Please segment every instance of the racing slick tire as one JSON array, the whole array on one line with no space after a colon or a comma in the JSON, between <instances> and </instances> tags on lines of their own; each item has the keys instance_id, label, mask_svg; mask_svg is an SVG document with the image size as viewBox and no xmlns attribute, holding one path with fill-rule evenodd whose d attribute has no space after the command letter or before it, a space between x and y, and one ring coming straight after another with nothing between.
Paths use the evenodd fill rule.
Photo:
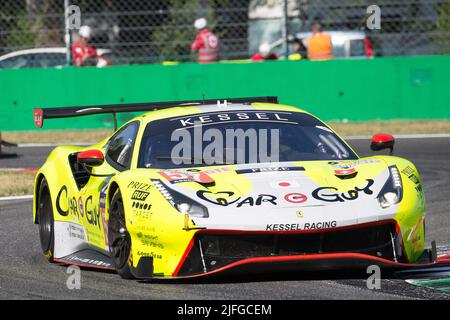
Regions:
<instances>
[{"instance_id":1,"label":"racing slick tire","mask_svg":"<svg viewBox=\"0 0 450 320\"><path fill-rule=\"evenodd\" d=\"M129 264L131 249L131 237L127 230L126 230L125 215L121 194L119 189L117 189L111 201L109 212L108 231L108 239L110 255L114 266L118 274L125 279L133 279L134 277L131 272Z\"/></svg>"},{"instance_id":2,"label":"racing slick tire","mask_svg":"<svg viewBox=\"0 0 450 320\"><path fill-rule=\"evenodd\" d=\"M38 200L37 204L38 206L38 216L39 232L41 247L45 256L49 262L53 262L54 244L54 221L53 210L50 192L48 185L44 177L39 187Z\"/></svg>"}]
</instances>

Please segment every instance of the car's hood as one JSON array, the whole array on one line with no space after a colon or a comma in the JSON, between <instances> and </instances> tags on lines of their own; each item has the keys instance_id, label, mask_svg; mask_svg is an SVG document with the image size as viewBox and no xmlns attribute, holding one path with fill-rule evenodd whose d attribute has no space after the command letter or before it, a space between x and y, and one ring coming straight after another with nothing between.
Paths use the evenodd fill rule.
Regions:
<instances>
[{"instance_id":1,"label":"car's hood","mask_svg":"<svg viewBox=\"0 0 450 320\"><path fill-rule=\"evenodd\" d=\"M160 171L161 181L167 188L177 191L208 208L209 218L192 218L196 226L217 229L250 230L271 230L276 231L330 228L348 225L371 222L393 218L397 210L397 205L383 210L376 198L389 177L389 169L383 160L374 158L365 158L356 161L336 162L323 161L291 162L229 166L185 170L168 170Z\"/></svg>"}]
</instances>

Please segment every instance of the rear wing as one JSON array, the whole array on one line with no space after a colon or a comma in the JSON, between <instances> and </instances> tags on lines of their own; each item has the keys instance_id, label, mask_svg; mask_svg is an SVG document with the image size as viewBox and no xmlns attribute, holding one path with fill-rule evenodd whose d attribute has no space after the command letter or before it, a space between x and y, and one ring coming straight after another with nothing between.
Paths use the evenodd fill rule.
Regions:
<instances>
[{"instance_id":1,"label":"rear wing","mask_svg":"<svg viewBox=\"0 0 450 320\"><path fill-rule=\"evenodd\" d=\"M71 107L43 108L33 108L34 121L37 128L42 128L45 119L49 119L75 117L100 114L105 114L109 113L113 115L114 121L114 128L117 129L117 121L116 114L126 112L141 112L152 111L174 107L186 106L209 105L214 104L223 105L228 103L243 104L248 104L257 102L266 103L278 103L278 97L272 96L265 97L238 98L220 99L194 100L180 101L176 101L149 103L120 104L106 105Z\"/></svg>"}]
</instances>

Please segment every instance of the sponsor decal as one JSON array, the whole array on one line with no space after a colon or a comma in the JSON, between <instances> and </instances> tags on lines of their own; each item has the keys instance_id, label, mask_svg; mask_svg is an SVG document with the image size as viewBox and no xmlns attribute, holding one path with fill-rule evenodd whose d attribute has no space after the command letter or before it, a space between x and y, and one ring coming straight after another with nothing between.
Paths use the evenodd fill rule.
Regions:
<instances>
[{"instance_id":1,"label":"sponsor decal","mask_svg":"<svg viewBox=\"0 0 450 320\"><path fill-rule=\"evenodd\" d=\"M162 170L158 173L168 180L171 184L185 182L195 182L208 184L209 183L214 183L214 179L213 179L206 173L202 171L198 172L182 172L174 170Z\"/></svg>"},{"instance_id":2,"label":"sponsor decal","mask_svg":"<svg viewBox=\"0 0 450 320\"><path fill-rule=\"evenodd\" d=\"M299 186L298 182L294 181L276 181L278 182L273 182L270 184L272 188L276 189L289 188L299 187Z\"/></svg>"},{"instance_id":3,"label":"sponsor decal","mask_svg":"<svg viewBox=\"0 0 450 320\"><path fill-rule=\"evenodd\" d=\"M252 121L289 122L287 116L292 113L282 112L230 112L228 113L210 114L206 115L192 116L182 118L172 119L171 121L177 120L182 128L186 128L194 126L197 122L203 125L214 123L232 122L243 121Z\"/></svg>"},{"instance_id":4,"label":"sponsor decal","mask_svg":"<svg viewBox=\"0 0 450 320\"><path fill-rule=\"evenodd\" d=\"M406 168L402 170L402 173L408 176L411 175L415 174L414 173L414 170L408 165L409 166L405 167Z\"/></svg>"},{"instance_id":5,"label":"sponsor decal","mask_svg":"<svg viewBox=\"0 0 450 320\"><path fill-rule=\"evenodd\" d=\"M325 221L323 222L314 222L306 223L302 224L304 225L292 223L294 224L267 224L266 227L266 231L288 231L311 230L315 230L322 229L335 228L337 225L337 221Z\"/></svg>"},{"instance_id":6,"label":"sponsor decal","mask_svg":"<svg viewBox=\"0 0 450 320\"><path fill-rule=\"evenodd\" d=\"M302 230L302 229L300 224L267 224L266 227L266 231L291 231Z\"/></svg>"},{"instance_id":7,"label":"sponsor decal","mask_svg":"<svg viewBox=\"0 0 450 320\"><path fill-rule=\"evenodd\" d=\"M409 166L408 166L400 172L402 172L402 173L408 177L408 179L412 181L415 185L415 189L418 193L418 197L421 198L423 197L423 190L421 182L419 177L416 175L414 170Z\"/></svg>"},{"instance_id":8,"label":"sponsor decal","mask_svg":"<svg viewBox=\"0 0 450 320\"><path fill-rule=\"evenodd\" d=\"M288 171L305 171L305 167L296 166L292 166L290 167L270 167L258 168L246 169L242 169L236 170L236 173L239 174L260 173L265 172L269 172Z\"/></svg>"},{"instance_id":9,"label":"sponsor decal","mask_svg":"<svg viewBox=\"0 0 450 320\"><path fill-rule=\"evenodd\" d=\"M162 259L162 255L160 254L159 254L152 252L148 252L138 251L137 254L139 257L151 257L155 259Z\"/></svg>"},{"instance_id":10,"label":"sponsor decal","mask_svg":"<svg viewBox=\"0 0 450 320\"><path fill-rule=\"evenodd\" d=\"M149 209L153 206L150 204L139 202L133 201L132 204L132 208L142 210L151 210Z\"/></svg>"},{"instance_id":11,"label":"sponsor decal","mask_svg":"<svg viewBox=\"0 0 450 320\"><path fill-rule=\"evenodd\" d=\"M143 245L148 247L152 247L156 248L163 249L165 248L163 244L159 242L159 240L158 236L154 235L143 234L142 232L138 232L137 235Z\"/></svg>"},{"instance_id":12,"label":"sponsor decal","mask_svg":"<svg viewBox=\"0 0 450 320\"><path fill-rule=\"evenodd\" d=\"M78 239L84 241L86 240L84 230L82 226L79 226L71 224L68 227L68 233L70 238Z\"/></svg>"},{"instance_id":13,"label":"sponsor decal","mask_svg":"<svg viewBox=\"0 0 450 320\"><path fill-rule=\"evenodd\" d=\"M316 189L312 192L312 196L316 199L321 201L330 202L341 202L350 201L358 199L360 193L363 192L364 194L371 195L373 194L373 191L369 188L374 184L374 180L370 179L366 179L367 183L364 188L355 187L355 188L342 193L337 193L338 189L334 187L320 187Z\"/></svg>"},{"instance_id":14,"label":"sponsor decal","mask_svg":"<svg viewBox=\"0 0 450 320\"><path fill-rule=\"evenodd\" d=\"M232 169L227 167L222 167L224 168L219 168L211 169L201 170L203 172L207 174L217 174L226 172L230 172L233 171ZM196 172L201 171L197 169L188 169L185 171L192 172Z\"/></svg>"},{"instance_id":15,"label":"sponsor decal","mask_svg":"<svg viewBox=\"0 0 450 320\"><path fill-rule=\"evenodd\" d=\"M105 244L105 248L108 248L109 245L108 240L108 221L106 218L106 191L108 187L109 182L111 178L112 177L107 177L100 186L99 207L100 214L103 225L104 235Z\"/></svg>"},{"instance_id":16,"label":"sponsor decal","mask_svg":"<svg viewBox=\"0 0 450 320\"><path fill-rule=\"evenodd\" d=\"M308 198L307 197L307 196L301 193L289 193L285 195L284 198L287 202L298 204L306 202Z\"/></svg>"},{"instance_id":17,"label":"sponsor decal","mask_svg":"<svg viewBox=\"0 0 450 320\"><path fill-rule=\"evenodd\" d=\"M153 214L151 211L145 210L133 209L133 213L136 218L141 219L149 219L151 218ZM140 230L144 230L150 229L145 226L139 226L135 228L138 228Z\"/></svg>"},{"instance_id":18,"label":"sponsor decal","mask_svg":"<svg viewBox=\"0 0 450 320\"><path fill-rule=\"evenodd\" d=\"M111 266L110 264L103 261L86 258L81 258L77 256L72 256L67 259L67 260L72 261L78 263L97 266L109 268Z\"/></svg>"},{"instance_id":19,"label":"sponsor decal","mask_svg":"<svg viewBox=\"0 0 450 320\"><path fill-rule=\"evenodd\" d=\"M241 201L237 204L237 208L238 208L244 205L255 206L253 205L259 206L264 203L269 203L273 205L277 205L276 201L277 197L272 195L266 194L260 194L256 199L256 200L252 197L248 197Z\"/></svg>"},{"instance_id":20,"label":"sponsor decal","mask_svg":"<svg viewBox=\"0 0 450 320\"><path fill-rule=\"evenodd\" d=\"M298 218L303 218L304 217L304 213L300 210L297 210L296 214Z\"/></svg>"},{"instance_id":21,"label":"sponsor decal","mask_svg":"<svg viewBox=\"0 0 450 320\"><path fill-rule=\"evenodd\" d=\"M348 169L338 169L334 170L335 175L349 175L353 174L357 172L355 168L352 168Z\"/></svg>"},{"instance_id":22,"label":"sponsor decal","mask_svg":"<svg viewBox=\"0 0 450 320\"><path fill-rule=\"evenodd\" d=\"M78 199L78 204L79 212L82 217L84 216L83 203L83 201L81 195Z\"/></svg>"},{"instance_id":23,"label":"sponsor decal","mask_svg":"<svg viewBox=\"0 0 450 320\"><path fill-rule=\"evenodd\" d=\"M61 216L67 216L70 214L77 219L79 219L78 205L75 197L69 198L68 195L67 187L66 186L62 186L62 187L58 193L56 200L56 208L58 212Z\"/></svg>"},{"instance_id":24,"label":"sponsor decal","mask_svg":"<svg viewBox=\"0 0 450 320\"><path fill-rule=\"evenodd\" d=\"M305 223L304 226L304 230L308 230L321 229L335 228L337 225L337 221L327 221L323 222L319 222Z\"/></svg>"},{"instance_id":25,"label":"sponsor decal","mask_svg":"<svg viewBox=\"0 0 450 320\"><path fill-rule=\"evenodd\" d=\"M148 197L149 193L138 190L136 190L133 194L132 200L133 199L134 199L131 204L132 210L133 210L133 214L138 218L147 219L151 218L152 214L153 213L149 211L152 207L152 204L146 203L143 201Z\"/></svg>"},{"instance_id":26,"label":"sponsor decal","mask_svg":"<svg viewBox=\"0 0 450 320\"><path fill-rule=\"evenodd\" d=\"M128 184L127 188L135 189L143 191L150 191L150 190L152 186L150 183L145 183L133 181L132 181Z\"/></svg>"},{"instance_id":27,"label":"sponsor decal","mask_svg":"<svg viewBox=\"0 0 450 320\"><path fill-rule=\"evenodd\" d=\"M131 199L134 200L141 201L145 201L149 194L148 192L143 191L139 190L135 190L132 195Z\"/></svg>"},{"instance_id":28,"label":"sponsor decal","mask_svg":"<svg viewBox=\"0 0 450 320\"><path fill-rule=\"evenodd\" d=\"M409 166L407 166L403 171L402 169L402 173L408 177L414 184L419 185L420 185L420 179L416 175L413 169Z\"/></svg>"},{"instance_id":29,"label":"sponsor decal","mask_svg":"<svg viewBox=\"0 0 450 320\"><path fill-rule=\"evenodd\" d=\"M93 205L92 196L90 196L86 199L84 209L85 209L86 219L88 223L94 226L96 226L100 229L102 228L102 224L100 214L98 207Z\"/></svg>"},{"instance_id":30,"label":"sponsor decal","mask_svg":"<svg viewBox=\"0 0 450 320\"><path fill-rule=\"evenodd\" d=\"M344 169L342 170L349 169L354 168L354 167L365 164L378 163L380 162L380 160L374 159L367 159L363 160L359 160L351 162L345 162L341 161L337 162L338 161L329 162L328 164L337 169Z\"/></svg>"},{"instance_id":31,"label":"sponsor decal","mask_svg":"<svg viewBox=\"0 0 450 320\"><path fill-rule=\"evenodd\" d=\"M38 128L42 128L43 122L43 110L41 109L34 109L33 112L34 116L34 120L36 125Z\"/></svg>"},{"instance_id":32,"label":"sponsor decal","mask_svg":"<svg viewBox=\"0 0 450 320\"><path fill-rule=\"evenodd\" d=\"M233 197L234 193L235 192L227 191L217 192L215 193L210 191L200 190L195 194L199 197L199 198L210 203L223 206L227 206L232 204L236 202L241 198L239 197L232 201L227 200L227 198ZM216 198L212 197L211 197L211 195L215 195L220 196Z\"/></svg>"},{"instance_id":33,"label":"sponsor decal","mask_svg":"<svg viewBox=\"0 0 450 320\"><path fill-rule=\"evenodd\" d=\"M210 191L204 190L200 190L195 194L201 199L210 203L217 205L224 206L228 206L236 203L236 207L238 208L244 205L254 206L254 205L258 206L269 203L273 205L277 205L276 201L277 197L273 195L265 194L259 194L256 198L251 196L245 198L241 200L241 197L230 201L229 198L233 196L235 192L227 191L220 191L215 193ZM213 197L217 195L219 197Z\"/></svg>"}]
</instances>

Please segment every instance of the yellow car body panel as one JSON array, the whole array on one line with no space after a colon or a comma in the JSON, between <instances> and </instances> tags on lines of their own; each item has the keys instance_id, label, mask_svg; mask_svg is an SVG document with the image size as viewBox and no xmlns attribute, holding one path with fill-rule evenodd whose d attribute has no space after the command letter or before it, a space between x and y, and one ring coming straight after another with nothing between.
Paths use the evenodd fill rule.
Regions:
<instances>
[{"instance_id":1,"label":"yellow car body panel","mask_svg":"<svg viewBox=\"0 0 450 320\"><path fill-rule=\"evenodd\" d=\"M60 250L58 257L64 257L72 248L70 242L77 237L78 247L83 240L90 248L109 256L108 235L109 205L115 191L119 189L122 196L126 220L126 227L132 239L132 244L129 262L134 268L138 267L139 260L143 257L151 257L153 261L153 276L163 278L176 276L199 228L190 217L177 211L158 190L153 180L165 181L160 169L137 168L141 141L147 124L157 120L206 113L205 109L198 107L175 107L147 113L129 121L128 123L136 121L139 125L129 170L119 171L113 167L106 161L101 165L92 169L92 173L99 176L91 176L84 186L78 187L72 171L69 156L85 150L97 149L105 154L108 138L95 145L86 147L58 147L52 151L44 165L38 171L35 182L33 208L33 221L37 223L37 201L40 183L44 177L49 185L55 223L69 223L82 226L84 234L79 231L64 233L64 239L58 238L55 244L55 251ZM393 218L397 224L402 236L402 242L408 262L417 262L424 250L424 231L425 201L418 171L410 161L401 158L389 156L376 156L357 160L339 161L336 165L344 167L348 164L357 168L358 175L351 179L341 179L335 175L336 166L331 165L326 161L300 161L291 163L305 168L304 176L317 186L332 186L336 188L336 194L345 193L357 187L363 188L370 178L382 175L388 166L396 166L400 173L403 186L403 197ZM245 175L238 175L236 165L197 167L206 172L216 183L206 188L195 182L183 182L183 188L188 191L195 192L202 190L211 194L212 199L225 190L231 190L233 194L227 201L231 202L245 197L254 191L256 185ZM307 113L295 107L266 103L252 103L253 110Z\"/></svg>"}]
</instances>

